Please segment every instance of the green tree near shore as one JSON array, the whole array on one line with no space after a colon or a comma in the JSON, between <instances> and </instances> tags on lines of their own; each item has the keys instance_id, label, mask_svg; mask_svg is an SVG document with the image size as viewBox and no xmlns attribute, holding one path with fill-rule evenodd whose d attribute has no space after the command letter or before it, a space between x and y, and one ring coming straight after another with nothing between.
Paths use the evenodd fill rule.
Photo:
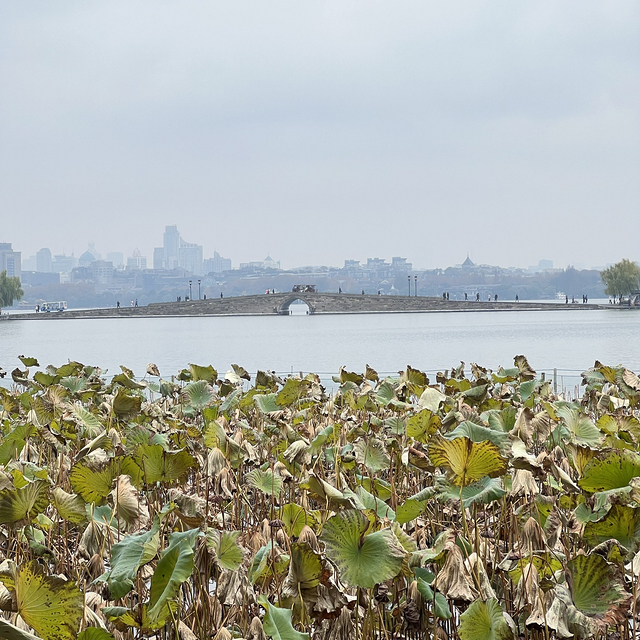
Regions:
<instances>
[{"instance_id":1,"label":"green tree near shore","mask_svg":"<svg viewBox=\"0 0 640 640\"><path fill-rule=\"evenodd\" d=\"M633 291L637 291L640 287L640 267L634 262L624 258L623 260L600 272L601 278L605 285L605 293L620 299L625 295L629 294Z\"/></svg>"},{"instance_id":2,"label":"green tree near shore","mask_svg":"<svg viewBox=\"0 0 640 640\"><path fill-rule=\"evenodd\" d=\"M0 311L3 306L11 306L15 300L21 299L24 294L19 277L8 277L6 270L1 272L0 273Z\"/></svg>"}]
</instances>

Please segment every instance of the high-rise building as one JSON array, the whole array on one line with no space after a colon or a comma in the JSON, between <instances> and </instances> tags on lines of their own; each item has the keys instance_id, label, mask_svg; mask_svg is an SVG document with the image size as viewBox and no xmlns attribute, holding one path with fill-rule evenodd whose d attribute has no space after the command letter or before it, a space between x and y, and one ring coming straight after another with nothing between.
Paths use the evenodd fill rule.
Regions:
<instances>
[{"instance_id":1,"label":"high-rise building","mask_svg":"<svg viewBox=\"0 0 640 640\"><path fill-rule=\"evenodd\" d=\"M181 239L180 241L178 266L195 275L202 275L203 259L203 250L202 246L194 243L187 243Z\"/></svg>"},{"instance_id":2,"label":"high-rise building","mask_svg":"<svg viewBox=\"0 0 640 640\"><path fill-rule=\"evenodd\" d=\"M214 251L214 257L204 260L203 265L203 271L205 274L212 273L219 273L233 269L232 268L232 263L231 259L224 258L216 251Z\"/></svg>"},{"instance_id":3,"label":"high-rise building","mask_svg":"<svg viewBox=\"0 0 640 640\"><path fill-rule=\"evenodd\" d=\"M127 264L126 268L130 271L135 270L145 270L147 267L147 261L146 257L142 256L140 251L136 248L133 253L132 256L127 259Z\"/></svg>"},{"instance_id":4,"label":"high-rise building","mask_svg":"<svg viewBox=\"0 0 640 640\"><path fill-rule=\"evenodd\" d=\"M36 268L37 272L44 273L52 273L52 256L51 252L49 248L42 248L37 252L36 257L37 266Z\"/></svg>"},{"instance_id":5,"label":"high-rise building","mask_svg":"<svg viewBox=\"0 0 640 640\"><path fill-rule=\"evenodd\" d=\"M7 276L12 277L21 277L21 252L13 251L11 243L0 243L0 272L5 271L7 272Z\"/></svg>"},{"instance_id":6,"label":"high-rise building","mask_svg":"<svg viewBox=\"0 0 640 640\"><path fill-rule=\"evenodd\" d=\"M165 231L163 235L163 247L154 248L153 261L153 269L173 269L180 268L190 272L196 275L202 275L203 269L202 246L195 243L189 243L182 239L176 225L165 226Z\"/></svg>"},{"instance_id":7,"label":"high-rise building","mask_svg":"<svg viewBox=\"0 0 640 640\"><path fill-rule=\"evenodd\" d=\"M176 225L165 226L165 231L163 235L164 261L164 268L169 269L173 269L179 266L179 252L181 239Z\"/></svg>"},{"instance_id":8,"label":"high-rise building","mask_svg":"<svg viewBox=\"0 0 640 640\"><path fill-rule=\"evenodd\" d=\"M164 269L164 247L155 247L153 253L153 270L159 270Z\"/></svg>"}]
</instances>

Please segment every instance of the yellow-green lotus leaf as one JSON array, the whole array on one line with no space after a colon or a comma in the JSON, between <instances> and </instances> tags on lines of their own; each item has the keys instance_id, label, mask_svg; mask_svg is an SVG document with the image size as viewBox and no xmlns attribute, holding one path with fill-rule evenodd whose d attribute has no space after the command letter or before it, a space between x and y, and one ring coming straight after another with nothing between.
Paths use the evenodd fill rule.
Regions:
<instances>
[{"instance_id":1,"label":"yellow-green lotus leaf","mask_svg":"<svg viewBox=\"0 0 640 640\"><path fill-rule=\"evenodd\" d=\"M38 481L28 483L17 489L5 489L0 492L0 524L11 524L18 523L28 518L33 518L38 514L43 512L50 504L49 492L49 483L45 480L36 480Z\"/></svg>"},{"instance_id":2,"label":"yellow-green lotus leaf","mask_svg":"<svg viewBox=\"0 0 640 640\"><path fill-rule=\"evenodd\" d=\"M489 441L475 442L466 437L456 438L450 441L438 436L433 438L429 445L429 456L434 466L447 468L450 472L452 482L458 486L465 486L486 476L495 477L503 475L507 469L507 462L501 455L497 446Z\"/></svg>"},{"instance_id":3,"label":"yellow-green lotus leaf","mask_svg":"<svg viewBox=\"0 0 640 640\"><path fill-rule=\"evenodd\" d=\"M573 602L582 613L591 616L603 617L622 605L629 599L629 595L625 590L619 575L619 569L613 564L608 562L599 554L593 553L589 555L580 554L567 563L566 575Z\"/></svg>"},{"instance_id":4,"label":"yellow-green lotus leaf","mask_svg":"<svg viewBox=\"0 0 640 640\"><path fill-rule=\"evenodd\" d=\"M461 640L511 640L514 635L506 620L502 609L499 603L494 597L485 602L481 600L475 600L460 617L460 626L458 632Z\"/></svg>"},{"instance_id":5,"label":"yellow-green lotus leaf","mask_svg":"<svg viewBox=\"0 0 640 640\"><path fill-rule=\"evenodd\" d=\"M84 610L84 596L75 583L56 576L45 575L38 562L32 561L18 567L12 562L8 572L0 574L0 579L8 590L14 593L18 613L36 632L44 640L76 640Z\"/></svg>"},{"instance_id":6,"label":"yellow-green lotus leaf","mask_svg":"<svg viewBox=\"0 0 640 640\"><path fill-rule=\"evenodd\" d=\"M585 465L583 477L577 482L583 490L593 493L627 487L632 478L640 476L640 454L627 450L613 450L593 458Z\"/></svg>"},{"instance_id":7,"label":"yellow-green lotus leaf","mask_svg":"<svg viewBox=\"0 0 640 640\"><path fill-rule=\"evenodd\" d=\"M640 510L619 504L614 504L611 509L603 519L594 522L588 521L584 530L584 538L590 545L595 546L612 539L616 540L632 553L636 552L640 546Z\"/></svg>"}]
</instances>

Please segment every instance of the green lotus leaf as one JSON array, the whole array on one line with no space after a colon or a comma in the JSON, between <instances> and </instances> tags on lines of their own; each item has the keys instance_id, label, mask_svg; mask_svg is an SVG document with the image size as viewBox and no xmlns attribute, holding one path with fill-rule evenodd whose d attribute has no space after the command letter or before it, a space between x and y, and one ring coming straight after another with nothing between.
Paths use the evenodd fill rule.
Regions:
<instances>
[{"instance_id":1,"label":"green lotus leaf","mask_svg":"<svg viewBox=\"0 0 640 640\"><path fill-rule=\"evenodd\" d=\"M351 382L359 386L363 383L364 379L362 375L354 372L347 371L344 367L340 367L339 374L339 381L342 385L346 382Z\"/></svg>"},{"instance_id":2,"label":"green lotus leaf","mask_svg":"<svg viewBox=\"0 0 640 640\"><path fill-rule=\"evenodd\" d=\"M276 474L275 475L271 469L263 470L256 469L245 476L245 480L247 484L259 490L268 495L278 495L281 493L283 486L283 482L282 477Z\"/></svg>"},{"instance_id":3,"label":"green lotus leaf","mask_svg":"<svg viewBox=\"0 0 640 640\"><path fill-rule=\"evenodd\" d=\"M502 608L494 597L485 602L481 600L475 600L460 617L460 626L457 632L462 640L511 640L514 636L513 632L506 621Z\"/></svg>"},{"instance_id":4,"label":"green lotus leaf","mask_svg":"<svg viewBox=\"0 0 640 640\"><path fill-rule=\"evenodd\" d=\"M304 508L297 504L293 503L289 503L282 506L279 511L279 517L284 523L285 530L289 536L298 537L305 525L313 528L317 523L315 517L307 512Z\"/></svg>"},{"instance_id":5,"label":"green lotus leaf","mask_svg":"<svg viewBox=\"0 0 640 640\"><path fill-rule=\"evenodd\" d=\"M0 465L7 465L11 460L18 459L26 443L28 436L36 429L30 424L16 426L10 433L2 437L2 441L0 444Z\"/></svg>"},{"instance_id":6,"label":"green lotus leaf","mask_svg":"<svg viewBox=\"0 0 640 640\"><path fill-rule=\"evenodd\" d=\"M185 450L168 452L160 445L139 445L133 458L138 466L142 471L142 476L146 484L153 484L157 482L170 483L183 480L192 468L197 467L197 463L192 455ZM124 474L128 472L123 469Z\"/></svg>"},{"instance_id":7,"label":"green lotus leaf","mask_svg":"<svg viewBox=\"0 0 640 640\"><path fill-rule=\"evenodd\" d=\"M118 418L124 419L132 417L140 413L143 397L129 394L123 389L119 387L113 399L113 411Z\"/></svg>"},{"instance_id":8,"label":"green lotus leaf","mask_svg":"<svg viewBox=\"0 0 640 640\"><path fill-rule=\"evenodd\" d=\"M604 518L598 521L588 521L585 527L583 537L590 545L594 546L612 539L617 540L633 554L640 548L640 510L618 504L614 504L611 509Z\"/></svg>"},{"instance_id":9,"label":"green lotus leaf","mask_svg":"<svg viewBox=\"0 0 640 640\"><path fill-rule=\"evenodd\" d=\"M486 476L478 481L463 487L461 492L459 486L452 485L448 484L442 487L438 495L440 499L456 501L460 502L460 495L462 492L462 502L465 509L470 507L474 504L488 504L505 496L507 492L502 486L502 482L500 478L491 478Z\"/></svg>"},{"instance_id":10,"label":"green lotus leaf","mask_svg":"<svg viewBox=\"0 0 640 640\"><path fill-rule=\"evenodd\" d=\"M306 543L297 542L291 544L290 549L291 554L290 557L289 570L284 587L284 592L287 597L299 597L301 591L313 589L319 584L325 570L323 561L319 555Z\"/></svg>"},{"instance_id":11,"label":"green lotus leaf","mask_svg":"<svg viewBox=\"0 0 640 640\"><path fill-rule=\"evenodd\" d=\"M315 438L312 440L308 451L311 456L318 454L326 443L334 441L335 435L335 426L332 424L326 427L316 434Z\"/></svg>"},{"instance_id":12,"label":"green lotus leaf","mask_svg":"<svg viewBox=\"0 0 640 640\"><path fill-rule=\"evenodd\" d=\"M167 548L163 550L151 580L147 613L150 621L153 625L164 623L170 616L170 610L169 603L177 597L181 586L190 576L193 570L194 543L199 533L198 528L184 532L178 532L171 534Z\"/></svg>"},{"instance_id":13,"label":"green lotus leaf","mask_svg":"<svg viewBox=\"0 0 640 640\"><path fill-rule=\"evenodd\" d=\"M129 535L111 547L110 570L97 579L108 584L111 598L115 600L123 597L133 588L135 579L140 567L153 559L157 553L159 542L159 519L156 518L150 530L145 532Z\"/></svg>"},{"instance_id":14,"label":"green lotus leaf","mask_svg":"<svg viewBox=\"0 0 640 640\"><path fill-rule=\"evenodd\" d=\"M8 590L14 593L18 612L25 622L32 627L43 640L76 640L84 610L84 596L75 583L56 576L45 575L40 565L33 560L18 567L10 562L9 571L0 575L0 580Z\"/></svg>"},{"instance_id":15,"label":"green lotus leaf","mask_svg":"<svg viewBox=\"0 0 640 640\"><path fill-rule=\"evenodd\" d=\"M112 379L112 383L117 383L123 387L131 390L136 389L143 389L147 386L138 382L132 377L124 373L116 374Z\"/></svg>"},{"instance_id":16,"label":"green lotus leaf","mask_svg":"<svg viewBox=\"0 0 640 640\"><path fill-rule=\"evenodd\" d=\"M277 405L281 407L285 406L289 406L293 404L306 394L308 384L301 380L296 378L288 378L283 388L276 396L275 400Z\"/></svg>"},{"instance_id":17,"label":"green lotus leaf","mask_svg":"<svg viewBox=\"0 0 640 640\"><path fill-rule=\"evenodd\" d=\"M382 406L388 406L392 401L395 397L395 389L393 385L388 381L383 381L380 385L377 390L376 394L375 399L378 404Z\"/></svg>"},{"instance_id":18,"label":"green lotus leaf","mask_svg":"<svg viewBox=\"0 0 640 640\"><path fill-rule=\"evenodd\" d=\"M65 520L77 524L85 522L87 518L86 503L79 495L66 493L61 487L55 487L52 492L53 503L60 516Z\"/></svg>"},{"instance_id":19,"label":"green lotus leaf","mask_svg":"<svg viewBox=\"0 0 640 640\"><path fill-rule=\"evenodd\" d=\"M506 472L507 466L506 460L501 456L499 448L494 444L488 441L476 443L465 437L448 440L436 435L430 442L428 449L431 460L435 466L444 467L450 470L453 483L459 486L466 486L486 476L494 477L502 475Z\"/></svg>"},{"instance_id":20,"label":"green lotus leaf","mask_svg":"<svg viewBox=\"0 0 640 640\"><path fill-rule=\"evenodd\" d=\"M77 395L80 394L87 389L88 385L88 381L85 377L75 376L69 376L67 377L62 377L59 383L61 387L65 389L73 395Z\"/></svg>"},{"instance_id":21,"label":"green lotus leaf","mask_svg":"<svg viewBox=\"0 0 640 640\"><path fill-rule=\"evenodd\" d=\"M266 545L262 546L255 554L249 568L248 575L252 584L255 584L258 580L272 576L281 576L288 570L289 558L280 548L277 543L273 541L269 541Z\"/></svg>"},{"instance_id":22,"label":"green lotus leaf","mask_svg":"<svg viewBox=\"0 0 640 640\"><path fill-rule=\"evenodd\" d=\"M388 468L390 463L390 458L386 451L383 443L377 438L368 437L357 441L354 446L354 450L358 463L367 467L371 472L375 473Z\"/></svg>"},{"instance_id":23,"label":"green lotus leaf","mask_svg":"<svg viewBox=\"0 0 640 640\"><path fill-rule=\"evenodd\" d=\"M423 513L429 501L424 500L424 501L413 498L410 498L396 508L396 514L395 521L400 524L404 524L413 520Z\"/></svg>"},{"instance_id":24,"label":"green lotus leaf","mask_svg":"<svg viewBox=\"0 0 640 640\"><path fill-rule=\"evenodd\" d=\"M589 555L578 555L567 563L567 579L573 602L580 611L589 616L603 616L627 601L629 596L622 583L616 566L608 562L599 554L593 553Z\"/></svg>"},{"instance_id":25,"label":"green lotus leaf","mask_svg":"<svg viewBox=\"0 0 640 640\"><path fill-rule=\"evenodd\" d=\"M507 406L501 410L493 409L482 414L483 419L487 421L489 428L497 431L501 431L508 433L515 425L517 414L517 409L512 406Z\"/></svg>"},{"instance_id":26,"label":"green lotus leaf","mask_svg":"<svg viewBox=\"0 0 640 640\"><path fill-rule=\"evenodd\" d=\"M213 387L205 380L199 380L194 382L190 382L182 389L182 395L184 402L192 408L197 410L201 410L213 404L217 398Z\"/></svg>"},{"instance_id":27,"label":"green lotus leaf","mask_svg":"<svg viewBox=\"0 0 640 640\"><path fill-rule=\"evenodd\" d=\"M428 410L435 414L437 413L441 404L445 401L447 396L434 387L427 387L421 395L418 404Z\"/></svg>"},{"instance_id":28,"label":"green lotus leaf","mask_svg":"<svg viewBox=\"0 0 640 640\"><path fill-rule=\"evenodd\" d=\"M25 367L38 367L40 366L36 358L29 357L23 356L18 356L19 359Z\"/></svg>"},{"instance_id":29,"label":"green lotus leaf","mask_svg":"<svg viewBox=\"0 0 640 640\"><path fill-rule=\"evenodd\" d=\"M19 628L4 619L0 617L0 637L6 640L42 640L41 638Z\"/></svg>"},{"instance_id":30,"label":"green lotus leaf","mask_svg":"<svg viewBox=\"0 0 640 640\"><path fill-rule=\"evenodd\" d=\"M364 487L359 485L356 489L355 493L348 490L343 491L343 496L353 498L354 502L359 508L375 512L378 518L386 518L390 520L395 520L395 513L392 508L382 500L376 497L365 489Z\"/></svg>"},{"instance_id":31,"label":"green lotus leaf","mask_svg":"<svg viewBox=\"0 0 640 640\"><path fill-rule=\"evenodd\" d=\"M206 542L207 548L214 553L216 563L220 568L232 571L236 571L242 563L243 559L243 551L241 547L238 543L238 539L242 532L240 531L221 531L214 529L207 530Z\"/></svg>"},{"instance_id":32,"label":"green lotus leaf","mask_svg":"<svg viewBox=\"0 0 640 640\"><path fill-rule=\"evenodd\" d=\"M577 482L583 490L593 493L627 487L632 478L640 476L640 454L627 450L614 450L593 458L585 465L583 477Z\"/></svg>"},{"instance_id":33,"label":"green lotus leaf","mask_svg":"<svg viewBox=\"0 0 640 640\"><path fill-rule=\"evenodd\" d=\"M27 483L22 487L14 489L5 489L0 492L0 524L13 524L22 522L23 520L33 518L40 513L44 512L50 503L50 497L49 493L50 487L49 482L44 480L38 480L33 482Z\"/></svg>"},{"instance_id":34,"label":"green lotus leaf","mask_svg":"<svg viewBox=\"0 0 640 640\"><path fill-rule=\"evenodd\" d=\"M563 403L556 406L555 410L558 417L562 419L566 427L569 431L572 441L578 444L593 447L599 446L604 441L604 435L596 426L588 416L581 412L579 408L568 403Z\"/></svg>"},{"instance_id":35,"label":"green lotus leaf","mask_svg":"<svg viewBox=\"0 0 640 640\"><path fill-rule=\"evenodd\" d=\"M454 430L444 435L445 439L452 440L459 437L467 437L473 442L479 443L485 441L489 441L496 445L502 453L506 452L510 445L509 434L504 432L485 427L469 421L464 421L457 426Z\"/></svg>"},{"instance_id":36,"label":"green lotus leaf","mask_svg":"<svg viewBox=\"0 0 640 640\"><path fill-rule=\"evenodd\" d=\"M278 405L276 400L277 394L272 393L270 394L258 394L253 397L255 405L260 413L267 414L282 411L282 406Z\"/></svg>"},{"instance_id":37,"label":"green lotus leaf","mask_svg":"<svg viewBox=\"0 0 640 640\"><path fill-rule=\"evenodd\" d=\"M353 586L369 588L394 577L400 572L406 553L391 530L385 529L365 535L370 523L365 515L356 510L342 511L328 519L324 527L321 538L325 542L326 554L338 568L342 580Z\"/></svg>"},{"instance_id":38,"label":"green lotus leaf","mask_svg":"<svg viewBox=\"0 0 640 640\"><path fill-rule=\"evenodd\" d=\"M207 366L202 366L194 364L190 364L189 369L191 376L191 381L205 381L211 383L215 382L217 378L218 374L216 370L211 365Z\"/></svg>"},{"instance_id":39,"label":"green lotus leaf","mask_svg":"<svg viewBox=\"0 0 640 640\"><path fill-rule=\"evenodd\" d=\"M447 599L440 593L435 591L430 587L434 577L432 573L429 580L422 576L428 573L425 569L416 568L416 580L417 588L426 603L430 604L433 608L436 617L443 619L450 619L452 616Z\"/></svg>"},{"instance_id":40,"label":"green lotus leaf","mask_svg":"<svg viewBox=\"0 0 640 640\"><path fill-rule=\"evenodd\" d=\"M292 610L277 607L269 602L265 596L260 596L258 600L259 604L265 609L265 615L263 624L264 632L274 640L309 640L309 634L296 631L293 627L291 622L292 614Z\"/></svg>"}]
</instances>

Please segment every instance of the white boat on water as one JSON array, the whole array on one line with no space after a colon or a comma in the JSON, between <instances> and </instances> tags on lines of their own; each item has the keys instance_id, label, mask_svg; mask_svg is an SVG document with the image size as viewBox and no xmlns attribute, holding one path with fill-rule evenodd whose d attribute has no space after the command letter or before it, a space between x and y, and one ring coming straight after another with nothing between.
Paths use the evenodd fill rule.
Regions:
<instances>
[{"instance_id":1,"label":"white boat on water","mask_svg":"<svg viewBox=\"0 0 640 640\"><path fill-rule=\"evenodd\" d=\"M556 299L564 301L566 300L566 294L563 292L557 292L556 295Z\"/></svg>"}]
</instances>

